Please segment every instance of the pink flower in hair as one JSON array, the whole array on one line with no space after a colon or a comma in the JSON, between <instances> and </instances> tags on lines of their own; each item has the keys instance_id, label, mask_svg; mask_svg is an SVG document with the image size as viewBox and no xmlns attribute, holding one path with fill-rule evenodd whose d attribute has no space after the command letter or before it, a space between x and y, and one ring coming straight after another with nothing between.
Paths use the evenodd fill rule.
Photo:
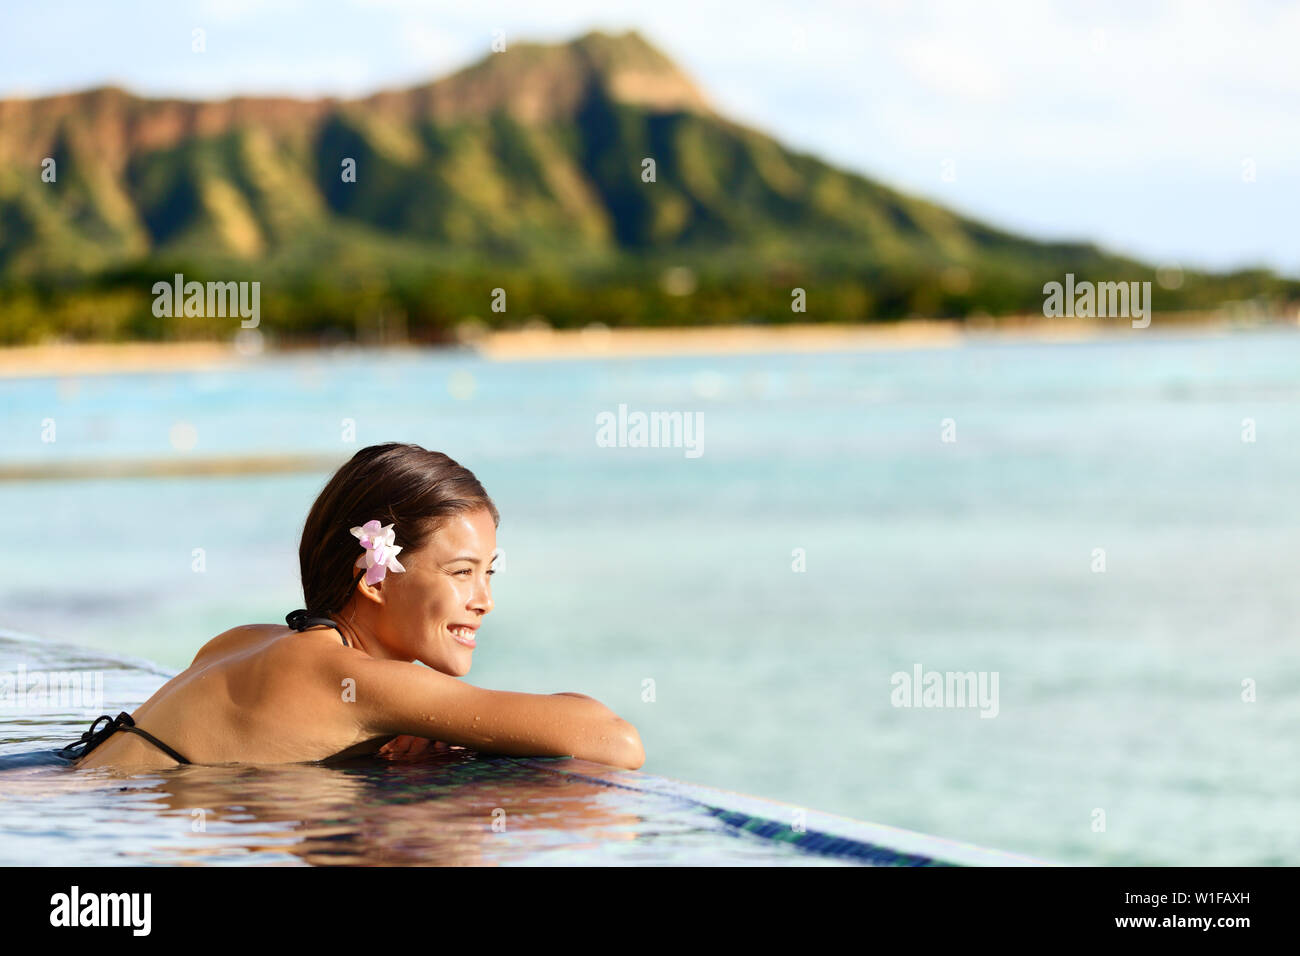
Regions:
<instances>
[{"instance_id":1,"label":"pink flower in hair","mask_svg":"<svg viewBox=\"0 0 1300 956\"><path fill-rule=\"evenodd\" d=\"M372 519L362 526L350 528L351 533L358 538L365 551L355 564L356 568L366 567L365 581L372 585L384 579L387 571L402 572L406 570L395 557L403 548L395 545L395 535L392 524L381 526L379 521Z\"/></svg>"}]
</instances>

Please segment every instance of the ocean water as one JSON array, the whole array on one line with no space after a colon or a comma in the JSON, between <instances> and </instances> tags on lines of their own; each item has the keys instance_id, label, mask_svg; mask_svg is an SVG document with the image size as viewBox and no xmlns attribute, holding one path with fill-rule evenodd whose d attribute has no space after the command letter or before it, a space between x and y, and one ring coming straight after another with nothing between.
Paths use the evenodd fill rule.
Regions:
<instances>
[{"instance_id":1,"label":"ocean water","mask_svg":"<svg viewBox=\"0 0 1300 956\"><path fill-rule=\"evenodd\" d=\"M364 444L404 439L446 452L479 475L503 514L497 541L507 554L468 680L484 687L535 692L578 691L600 699L640 728L649 772L1066 863L1300 864L1300 770L1294 734L1300 715L1300 594L1290 580L1300 562L1300 329L1178 334L1152 329L1117 338L1059 345L988 339L953 348L825 354L490 362L468 352L342 352L258 358L235 370L0 381L2 463L312 452L344 460ZM329 474L0 482L9 546L0 551L0 628L181 668L212 635L240 623L276 621L301 604L295 548L306 511ZM623 404L631 411L680 411L702 417L699 458L680 448L599 447L595 419ZM896 706L894 676L916 670L997 675L994 708Z\"/></svg>"}]
</instances>

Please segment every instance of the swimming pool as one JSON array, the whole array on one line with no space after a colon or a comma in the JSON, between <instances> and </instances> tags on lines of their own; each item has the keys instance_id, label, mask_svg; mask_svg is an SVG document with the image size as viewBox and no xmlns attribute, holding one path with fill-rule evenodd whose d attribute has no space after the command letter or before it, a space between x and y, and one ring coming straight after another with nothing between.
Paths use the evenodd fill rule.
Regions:
<instances>
[{"instance_id":1,"label":"swimming pool","mask_svg":"<svg viewBox=\"0 0 1300 956\"><path fill-rule=\"evenodd\" d=\"M271 766L194 766L127 775L103 771L75 771L52 751L79 736L92 716L91 698L47 700L44 706L10 707L3 715L4 736L0 746L0 865L681 865L1031 865L1037 861L760 799L568 758L516 759L455 750L408 762L374 759ZM102 687L101 711L134 710L171 672L144 662L0 632L0 671L28 688L55 674L95 675L88 688Z\"/></svg>"}]
</instances>

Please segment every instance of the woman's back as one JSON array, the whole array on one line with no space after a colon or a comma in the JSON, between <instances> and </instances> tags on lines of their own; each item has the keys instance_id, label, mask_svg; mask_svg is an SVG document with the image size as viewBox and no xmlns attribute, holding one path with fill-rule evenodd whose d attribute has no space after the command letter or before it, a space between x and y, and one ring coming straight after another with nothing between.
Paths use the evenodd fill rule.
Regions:
<instances>
[{"instance_id":1,"label":"woman's back","mask_svg":"<svg viewBox=\"0 0 1300 956\"><path fill-rule=\"evenodd\" d=\"M337 673L338 663L329 657L359 653L346 647L337 631L323 628L300 632L278 625L263 624L236 627L207 642L187 669L169 681L132 714L137 726L163 741L195 763L274 763L319 760L353 751L365 752L379 748L385 738L367 740L345 707L338 706L345 692L330 675ZM176 761L136 734L115 733L77 764L83 769L109 765L125 769L145 769L172 766Z\"/></svg>"}]
</instances>

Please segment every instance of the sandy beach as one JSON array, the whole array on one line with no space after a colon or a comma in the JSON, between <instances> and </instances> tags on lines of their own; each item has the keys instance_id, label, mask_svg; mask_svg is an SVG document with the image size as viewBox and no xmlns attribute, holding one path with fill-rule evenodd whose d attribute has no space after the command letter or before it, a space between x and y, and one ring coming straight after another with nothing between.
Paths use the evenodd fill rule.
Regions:
<instances>
[{"instance_id":1,"label":"sandy beach","mask_svg":"<svg viewBox=\"0 0 1300 956\"><path fill-rule=\"evenodd\" d=\"M972 340L1000 337L1031 341L1084 341L1106 335L1144 334L1145 330L1132 330L1125 323L1083 319L1045 319L1034 315L970 321L917 319L886 323L836 324L743 325L714 327L624 328L591 327L577 330L555 330L543 327L487 332L464 343L490 361L507 361L789 352L794 353L951 347ZM242 351L229 342L189 341L182 342L64 343L0 348L0 378L15 378L212 369L237 366L268 353ZM1238 325L1217 314L1158 314L1151 328L1203 329ZM393 348L426 348L413 345Z\"/></svg>"},{"instance_id":2,"label":"sandy beach","mask_svg":"<svg viewBox=\"0 0 1300 956\"><path fill-rule=\"evenodd\" d=\"M525 329L490 332L473 344L487 358L501 361L567 359L590 357L634 357L719 354L832 352L953 347L968 341L995 338L1045 342L1087 341L1100 337L1145 333L1146 329L1133 329L1127 319L1045 318L1036 314L964 320L921 319L855 324L803 324L668 328L608 328L601 326L578 330ZM1219 313L1158 313L1151 326L1191 330L1241 325Z\"/></svg>"},{"instance_id":3,"label":"sandy beach","mask_svg":"<svg viewBox=\"0 0 1300 956\"><path fill-rule=\"evenodd\" d=\"M504 361L602 357L637 357L691 354L734 354L764 352L808 352L941 346L959 343L965 333L959 322L916 320L880 325L811 325L662 328L616 328L596 327L577 330L538 328L486 332L463 343L487 359ZM234 366L254 359L257 355L239 351L230 342L188 341L184 342L64 343L0 348L0 378L11 378L208 369ZM394 348L423 348L415 345Z\"/></svg>"},{"instance_id":4,"label":"sandy beach","mask_svg":"<svg viewBox=\"0 0 1300 956\"><path fill-rule=\"evenodd\" d=\"M205 369L232 365L246 360L229 342L191 342L74 343L0 347L0 378L14 378Z\"/></svg>"},{"instance_id":5,"label":"sandy beach","mask_svg":"<svg viewBox=\"0 0 1300 956\"><path fill-rule=\"evenodd\" d=\"M749 325L718 327L668 328L608 328L601 326L578 330L527 329L491 332L474 345L486 357L493 360L566 359L593 357L641 357L692 354L748 354L764 352L820 352L945 346L960 343L964 333L961 323L949 321L914 320L899 323L860 325L805 324L774 326Z\"/></svg>"}]
</instances>

